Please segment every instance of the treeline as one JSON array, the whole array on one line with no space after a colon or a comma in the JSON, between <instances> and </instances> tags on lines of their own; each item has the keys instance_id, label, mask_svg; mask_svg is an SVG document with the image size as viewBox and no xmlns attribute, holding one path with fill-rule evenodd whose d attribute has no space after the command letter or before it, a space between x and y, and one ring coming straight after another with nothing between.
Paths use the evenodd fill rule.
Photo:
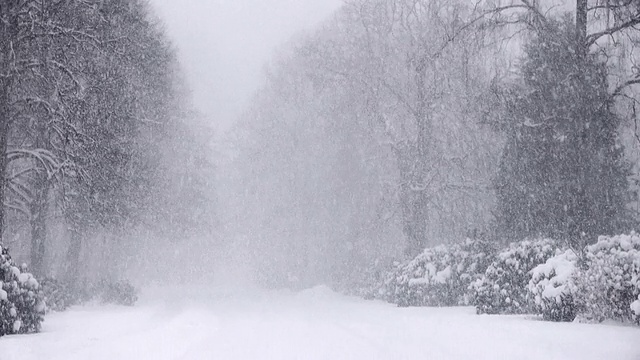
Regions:
<instances>
[{"instance_id":1,"label":"treeline","mask_svg":"<svg viewBox=\"0 0 640 360\"><path fill-rule=\"evenodd\" d=\"M146 0L67 1L11 0L0 3L0 200L5 205L0 207L0 242L27 257L30 271L39 276L55 274L73 279L77 276L83 253L102 253L103 260L115 264L116 253L107 250L131 247L125 240L143 232L160 238L185 236L211 232L213 196L209 186L213 175L213 166L209 159L210 133L190 107L189 96L180 72L176 54L161 24L153 15ZM95 244L89 240L98 236L103 240L101 249L89 248Z\"/></svg>"},{"instance_id":2,"label":"treeline","mask_svg":"<svg viewBox=\"0 0 640 360\"><path fill-rule=\"evenodd\" d=\"M634 132L637 99L635 89L640 76L634 63L640 13L638 3L600 0L565 2L515 0L507 3L427 0L351 0L318 29L294 39L270 65L265 82L236 131L239 147L233 168L241 182L235 199L242 230L257 233L255 260L260 274L272 273L286 284L294 273L296 281L329 281L357 275L364 264L391 257L413 258L427 247L468 237L487 238L503 244L527 238L549 237L580 250L600 236L629 232L637 223L634 177L637 173Z\"/></svg>"}]
</instances>

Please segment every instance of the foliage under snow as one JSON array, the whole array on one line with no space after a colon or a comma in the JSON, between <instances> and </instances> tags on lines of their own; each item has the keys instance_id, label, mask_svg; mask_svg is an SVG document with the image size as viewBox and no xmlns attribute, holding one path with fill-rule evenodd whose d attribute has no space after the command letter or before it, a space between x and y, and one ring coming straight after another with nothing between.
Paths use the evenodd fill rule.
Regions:
<instances>
[{"instance_id":1,"label":"foliage under snow","mask_svg":"<svg viewBox=\"0 0 640 360\"><path fill-rule=\"evenodd\" d=\"M640 293L640 236L634 232L628 235L619 235L610 237L602 236L596 244L585 247L585 269L580 272L577 277L577 283L581 304L584 309L584 318L588 320L601 321L605 319L613 319L623 321L631 321L637 313L638 305L637 300Z\"/></svg>"},{"instance_id":2,"label":"foliage under snow","mask_svg":"<svg viewBox=\"0 0 640 360\"><path fill-rule=\"evenodd\" d=\"M576 315L577 310L574 298L576 289L574 279L576 271L577 255L571 250L567 250L549 259L544 263L537 266L531 271L531 278L528 287L531 296L534 300L534 308L537 312L542 314L545 320L558 321L573 321Z\"/></svg>"},{"instance_id":3,"label":"foliage under snow","mask_svg":"<svg viewBox=\"0 0 640 360\"><path fill-rule=\"evenodd\" d=\"M112 304L130 306L134 305L138 298L136 289L128 281L122 280L115 281L104 279L94 283L85 281L78 281L74 284L49 278L42 281L42 289L48 305L48 310L59 311L64 311L70 306L83 304L88 302L95 301L104 304Z\"/></svg>"},{"instance_id":4,"label":"foliage under snow","mask_svg":"<svg viewBox=\"0 0 640 360\"><path fill-rule=\"evenodd\" d=\"M639 295L637 300L636 300L630 305L631 309L634 314L634 318L636 321L636 322L640 323L640 295Z\"/></svg>"},{"instance_id":5,"label":"foliage under snow","mask_svg":"<svg viewBox=\"0 0 640 360\"><path fill-rule=\"evenodd\" d=\"M64 311L70 306L80 302L75 293L71 290L71 286L65 282L52 278L46 278L41 281L41 288L44 295L47 306L47 311Z\"/></svg>"},{"instance_id":6,"label":"foliage under snow","mask_svg":"<svg viewBox=\"0 0 640 360\"><path fill-rule=\"evenodd\" d=\"M530 271L537 266L544 263L555 254L556 246L552 240L524 241L510 244L508 248L499 253L496 259L487 269L483 277L472 284L473 303L478 313L486 313L490 314L501 313L514 314L527 313L532 310L532 302L528 292L528 286L530 278Z\"/></svg>"},{"instance_id":7,"label":"foliage under snow","mask_svg":"<svg viewBox=\"0 0 640 360\"><path fill-rule=\"evenodd\" d=\"M96 293L96 297L100 302L128 306L133 306L138 299L137 292L133 285L128 282L123 280L117 281L111 281L103 280L97 284L95 289Z\"/></svg>"},{"instance_id":8,"label":"foliage under snow","mask_svg":"<svg viewBox=\"0 0 640 360\"><path fill-rule=\"evenodd\" d=\"M426 249L414 259L400 266L387 277L382 291L385 299L390 302L403 306L444 306L465 305L469 303L468 289L471 282L479 278L486 268L491 258L491 250L486 242L478 240L467 240L464 244L444 245Z\"/></svg>"},{"instance_id":9,"label":"foliage under snow","mask_svg":"<svg viewBox=\"0 0 640 360\"><path fill-rule=\"evenodd\" d=\"M495 256L488 243L481 241L468 241L461 245L444 245L426 249L413 260L395 265L392 270L377 269L361 293L367 298L379 298L403 306L450 306L474 304L478 313L531 314L541 314L545 320L558 321L573 321L577 316L583 319L601 321L607 319L640 322L640 235L632 234L600 238L598 243L586 247L583 258L572 250L561 250L553 240L525 241L514 243Z\"/></svg>"},{"instance_id":10,"label":"foliage under snow","mask_svg":"<svg viewBox=\"0 0 640 360\"><path fill-rule=\"evenodd\" d=\"M26 268L24 265L22 270L17 267L11 258L7 249L0 246L0 335L35 332L39 331L40 327L46 307L39 283L31 274L26 272Z\"/></svg>"}]
</instances>

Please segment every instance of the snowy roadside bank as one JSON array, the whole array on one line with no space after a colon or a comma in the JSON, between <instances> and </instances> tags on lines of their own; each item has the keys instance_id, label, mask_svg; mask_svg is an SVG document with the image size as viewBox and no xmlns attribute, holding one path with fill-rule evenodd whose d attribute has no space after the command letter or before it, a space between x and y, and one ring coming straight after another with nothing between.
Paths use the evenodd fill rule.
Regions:
<instances>
[{"instance_id":1,"label":"snowy roadside bank","mask_svg":"<svg viewBox=\"0 0 640 360\"><path fill-rule=\"evenodd\" d=\"M519 316L476 316L473 308L398 308L388 304L341 296L322 286L298 293L288 292L230 291L190 288L171 294L159 288L146 291L136 307L96 306L76 307L67 312L50 314L46 319L41 334L0 337L0 360L151 359L449 359L607 359L636 360L640 358L640 329L633 327L568 323L550 323Z\"/></svg>"}]
</instances>

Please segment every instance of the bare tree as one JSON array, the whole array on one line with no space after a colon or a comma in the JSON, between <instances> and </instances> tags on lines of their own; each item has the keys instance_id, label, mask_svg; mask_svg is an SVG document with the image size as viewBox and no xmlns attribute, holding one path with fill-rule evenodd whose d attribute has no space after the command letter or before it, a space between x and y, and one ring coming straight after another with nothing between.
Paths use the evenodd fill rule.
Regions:
<instances>
[{"instance_id":1,"label":"bare tree","mask_svg":"<svg viewBox=\"0 0 640 360\"><path fill-rule=\"evenodd\" d=\"M468 181L459 175L469 170L469 158L477 154L477 148L461 153L445 144L452 133L445 130L450 126L445 119L464 127L474 127L474 94L485 69L473 62L482 57L483 29L479 26L483 13L475 6L459 3L432 1L396 1L386 2L365 0L349 2L349 7L364 29L364 35L357 40L365 44L361 51L374 61L365 71L345 75L358 77L370 94L374 115L386 135L386 141L396 155L400 178L400 201L404 222L404 231L409 241L408 254L415 254L428 244L435 242L433 229L445 224L447 219L436 215L444 213L458 193L469 200L487 193L487 181ZM472 138L479 133L468 133L467 145L477 141ZM449 119L454 113L460 120ZM464 131L453 133L463 137ZM465 213L462 208L452 212ZM457 173L458 177L450 176Z\"/></svg>"}]
</instances>

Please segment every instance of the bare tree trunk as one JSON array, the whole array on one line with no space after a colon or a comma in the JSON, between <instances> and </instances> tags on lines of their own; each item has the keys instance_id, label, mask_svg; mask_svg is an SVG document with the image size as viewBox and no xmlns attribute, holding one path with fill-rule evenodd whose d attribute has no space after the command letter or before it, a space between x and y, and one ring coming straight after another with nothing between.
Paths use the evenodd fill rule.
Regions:
<instances>
[{"instance_id":1,"label":"bare tree trunk","mask_svg":"<svg viewBox=\"0 0 640 360\"><path fill-rule=\"evenodd\" d=\"M6 224L6 213L4 204L6 195L5 191L6 187L7 173L7 160L8 138L11 120L10 108L9 104L10 100L10 90L12 86L13 78L11 71L11 65L15 52L15 46L12 41L17 30L16 17L12 13L16 4L12 1L4 1L0 6L0 243L2 242Z\"/></svg>"},{"instance_id":2,"label":"bare tree trunk","mask_svg":"<svg viewBox=\"0 0 640 360\"><path fill-rule=\"evenodd\" d=\"M9 124L8 88L9 87L7 79L2 79L0 76L0 243L2 243L6 220L5 219L5 215L6 215L4 203L5 199L5 187L7 167L7 152ZM0 72L4 68L0 65ZM4 30L0 30L1 33Z\"/></svg>"},{"instance_id":3,"label":"bare tree trunk","mask_svg":"<svg viewBox=\"0 0 640 360\"><path fill-rule=\"evenodd\" d=\"M576 53L578 57L578 65L581 70L577 75L583 83L585 80L585 64L586 58L589 52L589 47L587 43L588 2L588 0L576 0ZM583 211L590 211L589 201L585 201L585 188L590 181L589 179L593 176L589 171L587 177L584 171L580 171L578 178L580 186L579 191L575 193L577 205L573 206L577 209L583 209ZM580 235L582 232L580 228L582 224L576 224L568 233L570 244L579 249L585 246L585 237ZM581 153L585 145L584 142L587 139L581 135L577 143ZM590 164L589 160L585 162L579 161L583 164Z\"/></svg>"},{"instance_id":4,"label":"bare tree trunk","mask_svg":"<svg viewBox=\"0 0 640 360\"><path fill-rule=\"evenodd\" d=\"M587 6L588 4L588 0L576 0L576 48L577 54L582 61L585 58L588 52L587 45L587 26L588 16L587 18L588 10Z\"/></svg>"},{"instance_id":5,"label":"bare tree trunk","mask_svg":"<svg viewBox=\"0 0 640 360\"><path fill-rule=\"evenodd\" d=\"M30 270L37 276L41 276L45 275L44 262L46 252L47 224L48 203L49 189L49 182L45 174L37 174L37 179L34 183L34 197L30 208L31 216L30 220L31 232L31 261Z\"/></svg>"},{"instance_id":6,"label":"bare tree trunk","mask_svg":"<svg viewBox=\"0 0 640 360\"><path fill-rule=\"evenodd\" d=\"M65 280L72 284L74 284L78 280L79 266L80 256L82 248L82 239L83 235L81 230L74 228L70 230L70 241L69 246L67 250L66 259Z\"/></svg>"},{"instance_id":7,"label":"bare tree trunk","mask_svg":"<svg viewBox=\"0 0 640 360\"><path fill-rule=\"evenodd\" d=\"M5 228L5 209L4 205L5 197L5 188L7 159L7 146L9 125L9 101L8 97L9 83L9 77L0 76L0 245L3 240L3 235ZM0 75L7 73L9 68L8 63L9 48L8 29L7 23L3 21L7 18L7 6L0 6Z\"/></svg>"},{"instance_id":8,"label":"bare tree trunk","mask_svg":"<svg viewBox=\"0 0 640 360\"><path fill-rule=\"evenodd\" d=\"M415 63L415 79L417 90L417 98L416 117L417 135L413 150L410 155L411 163L407 164L410 170L408 185L404 180L404 191L409 198L404 206L405 216L405 235L409 238L409 243L405 253L410 256L414 256L421 252L427 245L428 207L429 201L428 184L429 170L431 122L428 115L429 107L429 101L426 90L426 81L427 57L423 55Z\"/></svg>"},{"instance_id":9,"label":"bare tree trunk","mask_svg":"<svg viewBox=\"0 0 640 360\"><path fill-rule=\"evenodd\" d=\"M49 194L51 185L47 170L43 167L35 173L34 180L32 184L33 192L33 197L30 206L31 246L31 271L36 275L41 277L45 275L45 271L44 262L46 253L47 233L47 220L49 208ZM38 91L41 91L41 96L50 102L56 88L51 84L56 81L52 78L49 66L50 53L52 44L49 39L39 39L38 45L38 49L40 61L44 65L41 70L43 83L40 84ZM37 120L35 127L35 136L34 147L40 149L46 149L50 148L51 142L48 132L48 127L47 123L51 121L52 116L48 111ZM49 11L47 2L41 0L40 5L40 15L44 20L49 17Z\"/></svg>"}]
</instances>

